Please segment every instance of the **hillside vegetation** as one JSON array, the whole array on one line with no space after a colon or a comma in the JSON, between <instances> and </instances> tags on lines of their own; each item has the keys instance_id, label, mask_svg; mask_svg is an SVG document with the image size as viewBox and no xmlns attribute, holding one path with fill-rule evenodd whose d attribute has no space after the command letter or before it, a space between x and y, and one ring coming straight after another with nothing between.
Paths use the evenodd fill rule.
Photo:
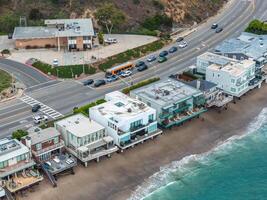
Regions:
<instances>
[{"instance_id":1,"label":"hillside vegetation","mask_svg":"<svg viewBox=\"0 0 267 200\"><path fill-rule=\"evenodd\" d=\"M146 33L150 33L156 30L164 31L171 28L172 22L173 21L179 25L184 26L195 22L199 22L215 13L222 5L227 0L0 0L0 33L5 33L12 32L14 27L19 25L19 20L20 16L27 16L27 25L38 25L43 24L43 19L52 18L61 18L96 17L96 12L105 5L109 4L114 6L116 15L114 19L116 22L113 28L112 26L113 31L118 32L122 30L126 32ZM106 30L102 23L96 23L95 25L100 29ZM96 18L95 22L100 22Z\"/></svg>"}]
</instances>

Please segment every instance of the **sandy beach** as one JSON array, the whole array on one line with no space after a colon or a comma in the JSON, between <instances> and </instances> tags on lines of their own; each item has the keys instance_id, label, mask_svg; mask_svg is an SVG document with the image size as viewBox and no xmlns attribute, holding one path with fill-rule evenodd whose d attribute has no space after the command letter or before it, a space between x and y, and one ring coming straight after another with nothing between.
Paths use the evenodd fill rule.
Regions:
<instances>
[{"instance_id":1,"label":"sandy beach","mask_svg":"<svg viewBox=\"0 0 267 200\"><path fill-rule=\"evenodd\" d=\"M265 83L261 89L255 89L243 96L241 100L237 100L236 104L230 103L228 109L220 113L216 110L211 110L206 113L199 119L195 119L184 124L183 126L165 130L163 135L139 145L132 149L127 150L119 154L115 154L109 159L102 159L100 163L90 162L88 168L80 166L75 169L75 175L70 175L59 177L57 188L53 188L46 179L40 185L35 187L33 192L27 192L26 196L18 199L37 200L125 200L130 197L133 191L149 177L160 170L161 167L189 155L207 152L221 142L234 135L242 134L249 124L261 111L265 107L267 107L267 86Z\"/></svg>"}]
</instances>

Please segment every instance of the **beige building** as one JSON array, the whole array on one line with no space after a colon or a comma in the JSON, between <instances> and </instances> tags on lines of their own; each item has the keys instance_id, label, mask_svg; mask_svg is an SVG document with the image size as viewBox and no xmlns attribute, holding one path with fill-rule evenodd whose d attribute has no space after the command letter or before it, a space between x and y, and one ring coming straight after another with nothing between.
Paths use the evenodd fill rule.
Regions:
<instances>
[{"instance_id":1,"label":"beige building","mask_svg":"<svg viewBox=\"0 0 267 200\"><path fill-rule=\"evenodd\" d=\"M53 20L45 20L45 26L23 27L17 27L14 29L13 38L15 40L15 44L16 48L58 48L59 51L61 47L62 48L66 48L69 50L82 50L91 49L93 45L93 36L95 35L93 27L92 19L55 19Z\"/></svg>"}]
</instances>

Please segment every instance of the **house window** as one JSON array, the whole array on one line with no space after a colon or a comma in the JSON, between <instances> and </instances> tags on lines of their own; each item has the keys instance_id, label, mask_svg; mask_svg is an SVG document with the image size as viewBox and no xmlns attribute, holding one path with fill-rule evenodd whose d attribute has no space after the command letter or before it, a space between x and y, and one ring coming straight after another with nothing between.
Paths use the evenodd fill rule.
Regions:
<instances>
[{"instance_id":1,"label":"house window","mask_svg":"<svg viewBox=\"0 0 267 200\"><path fill-rule=\"evenodd\" d=\"M54 144L57 144L59 142L59 138L57 137L55 137L54 140Z\"/></svg>"},{"instance_id":2,"label":"house window","mask_svg":"<svg viewBox=\"0 0 267 200\"><path fill-rule=\"evenodd\" d=\"M231 88L232 93L233 92L236 92L236 89L235 88Z\"/></svg>"},{"instance_id":3,"label":"house window","mask_svg":"<svg viewBox=\"0 0 267 200\"><path fill-rule=\"evenodd\" d=\"M130 128L134 128L139 126L142 125L142 119L138 120L134 122L133 121L130 125Z\"/></svg>"},{"instance_id":4,"label":"house window","mask_svg":"<svg viewBox=\"0 0 267 200\"><path fill-rule=\"evenodd\" d=\"M235 83L235 79L231 79L231 82L234 83Z\"/></svg>"},{"instance_id":5,"label":"house window","mask_svg":"<svg viewBox=\"0 0 267 200\"><path fill-rule=\"evenodd\" d=\"M41 143L37 143L39 144L36 144L36 150L41 150L42 147Z\"/></svg>"},{"instance_id":6,"label":"house window","mask_svg":"<svg viewBox=\"0 0 267 200\"><path fill-rule=\"evenodd\" d=\"M148 118L149 118L149 121L153 121L154 119L154 114L150 114Z\"/></svg>"},{"instance_id":7,"label":"house window","mask_svg":"<svg viewBox=\"0 0 267 200\"><path fill-rule=\"evenodd\" d=\"M4 162L0 162L0 169L2 169L8 166L8 161L2 161Z\"/></svg>"}]
</instances>

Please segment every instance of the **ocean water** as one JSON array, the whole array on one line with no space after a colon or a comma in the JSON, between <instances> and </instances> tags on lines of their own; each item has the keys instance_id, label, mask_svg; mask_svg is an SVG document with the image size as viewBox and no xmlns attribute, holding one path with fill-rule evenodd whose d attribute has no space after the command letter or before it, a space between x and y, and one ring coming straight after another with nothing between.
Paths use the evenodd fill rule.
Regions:
<instances>
[{"instance_id":1,"label":"ocean water","mask_svg":"<svg viewBox=\"0 0 267 200\"><path fill-rule=\"evenodd\" d=\"M204 154L198 155L193 155L186 157L180 161L174 162L167 166L162 167L160 171L149 178L141 185L137 189L130 198L130 200L217 200L267 200L267 108L265 108L248 126L245 132L240 136L235 136L220 144L214 149Z\"/></svg>"}]
</instances>

